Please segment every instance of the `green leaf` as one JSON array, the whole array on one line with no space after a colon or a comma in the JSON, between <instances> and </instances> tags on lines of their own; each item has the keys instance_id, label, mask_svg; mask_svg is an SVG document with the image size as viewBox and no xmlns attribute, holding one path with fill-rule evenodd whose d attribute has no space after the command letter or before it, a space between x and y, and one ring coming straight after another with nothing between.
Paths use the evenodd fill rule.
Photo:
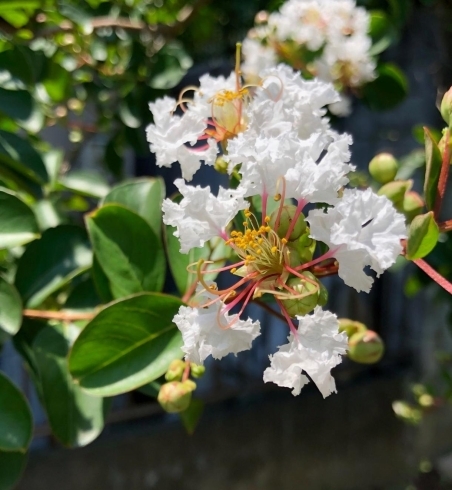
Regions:
<instances>
[{"instance_id":1,"label":"green leaf","mask_svg":"<svg viewBox=\"0 0 452 490\"><path fill-rule=\"evenodd\" d=\"M406 78L402 71L395 65L391 63L383 63L377 66L377 78L363 87L363 94L364 100L372 110L386 110L394 107L402 101L406 96L408 92L408 83Z\"/></svg>"},{"instance_id":2,"label":"green leaf","mask_svg":"<svg viewBox=\"0 0 452 490\"><path fill-rule=\"evenodd\" d=\"M101 301L98 294L92 277L88 276L76 285L69 295L65 303L64 308L65 310L80 311L91 311L100 305Z\"/></svg>"},{"instance_id":3,"label":"green leaf","mask_svg":"<svg viewBox=\"0 0 452 490\"><path fill-rule=\"evenodd\" d=\"M182 356L182 341L180 333L172 321L182 303L178 298L156 293L142 293L131 297L111 303L94 318L85 328L75 342L69 357L69 368L72 375L82 388L93 395L102 396L111 396L133 390L154 380L165 373L171 361Z\"/></svg>"},{"instance_id":4,"label":"green leaf","mask_svg":"<svg viewBox=\"0 0 452 490\"><path fill-rule=\"evenodd\" d=\"M91 273L94 285L97 293L101 299L103 303L107 303L113 301L113 296L111 292L109 279L105 274L100 265L95 255L93 258L93 263Z\"/></svg>"},{"instance_id":5,"label":"green leaf","mask_svg":"<svg viewBox=\"0 0 452 490\"><path fill-rule=\"evenodd\" d=\"M42 399L52 431L63 445L71 447L77 447L87 445L99 435L104 425L104 402L102 398L91 396L81 390L79 386L74 383L69 373L66 359L70 345L70 337L78 333L78 329L72 326L66 327L64 332L62 326L56 328L48 326L38 334L33 344L38 372L42 389ZM71 332L72 327L75 331Z\"/></svg>"},{"instance_id":6,"label":"green leaf","mask_svg":"<svg viewBox=\"0 0 452 490\"><path fill-rule=\"evenodd\" d=\"M140 115L139 109L134 103L132 96L128 96L121 100L119 104L118 112L121 120L125 125L131 128L138 128L142 126L142 121Z\"/></svg>"},{"instance_id":7,"label":"green leaf","mask_svg":"<svg viewBox=\"0 0 452 490\"><path fill-rule=\"evenodd\" d=\"M163 248L158 238L145 220L138 215L124 207L113 204L108 204L89 215L86 220L94 252L104 273L108 277L112 294L117 298L143 291L160 291L164 284L166 268Z\"/></svg>"},{"instance_id":8,"label":"green leaf","mask_svg":"<svg viewBox=\"0 0 452 490\"><path fill-rule=\"evenodd\" d=\"M18 121L26 121L31 117L33 110L33 99L29 92L25 90L7 90L0 87L0 111L6 115Z\"/></svg>"},{"instance_id":9,"label":"green leaf","mask_svg":"<svg viewBox=\"0 0 452 490\"><path fill-rule=\"evenodd\" d=\"M192 64L191 58L184 52L181 44L177 42L171 42L173 43L168 43L159 51L158 56L155 57L155 64L152 71L153 75L149 81L149 87L156 89L169 89L175 87L180 81Z\"/></svg>"},{"instance_id":10,"label":"green leaf","mask_svg":"<svg viewBox=\"0 0 452 490\"><path fill-rule=\"evenodd\" d=\"M424 184L424 195L427 209L431 210L434 208L437 192L437 188L441 170L442 162L442 156L437 144L434 139L434 137L431 133L428 128L424 127L425 147L426 169Z\"/></svg>"},{"instance_id":11,"label":"green leaf","mask_svg":"<svg viewBox=\"0 0 452 490\"><path fill-rule=\"evenodd\" d=\"M432 211L425 214L415 217L411 223L407 243L407 248L406 259L413 260L423 258L431 252L437 243L439 235L439 229Z\"/></svg>"},{"instance_id":12,"label":"green leaf","mask_svg":"<svg viewBox=\"0 0 452 490\"><path fill-rule=\"evenodd\" d=\"M9 334L13 335L17 333L21 325L22 319L22 302L19 294L14 286L10 284L0 276L0 328Z\"/></svg>"},{"instance_id":13,"label":"green leaf","mask_svg":"<svg viewBox=\"0 0 452 490\"><path fill-rule=\"evenodd\" d=\"M188 408L179 414L185 428L189 435L193 434L201 416L203 412L204 408L204 402L198 399L193 399L193 397Z\"/></svg>"},{"instance_id":14,"label":"green leaf","mask_svg":"<svg viewBox=\"0 0 452 490\"><path fill-rule=\"evenodd\" d=\"M25 453L18 451L0 451L0 490L8 490L13 489L22 474L27 458Z\"/></svg>"},{"instance_id":15,"label":"green leaf","mask_svg":"<svg viewBox=\"0 0 452 490\"><path fill-rule=\"evenodd\" d=\"M16 451L25 452L30 443L32 435L33 424L31 412L27 402L21 391L2 373L0 373L0 451Z\"/></svg>"},{"instance_id":16,"label":"green leaf","mask_svg":"<svg viewBox=\"0 0 452 490\"><path fill-rule=\"evenodd\" d=\"M92 254L86 232L80 227L69 225L62 225L57 227L46 230L40 238L28 246L19 261L16 275L15 284L27 307L32 308L39 306L48 296L59 289L76 276L91 267L92 261Z\"/></svg>"},{"instance_id":17,"label":"green leaf","mask_svg":"<svg viewBox=\"0 0 452 490\"><path fill-rule=\"evenodd\" d=\"M161 209L163 200L165 196L165 187L163 179L159 178L142 178L122 183L114 187L103 199L102 204L106 204L110 203L119 204L135 212L147 221L157 236L161 236L161 218L162 214Z\"/></svg>"},{"instance_id":18,"label":"green leaf","mask_svg":"<svg viewBox=\"0 0 452 490\"><path fill-rule=\"evenodd\" d=\"M187 267L191 264L195 264L201 259L216 261L215 263L207 265L207 270L221 268L225 263L230 250L221 238L215 238L208 242L201 248L196 247L191 249L187 255L180 252L180 240L173 234L176 228L167 225L164 229L165 231L165 239L169 265L173 278L180 293L184 295L188 290L197 280L196 275L187 271ZM218 273L211 273L204 276L205 280L212 281L217 277ZM197 267L192 265L192 269Z\"/></svg>"},{"instance_id":19,"label":"green leaf","mask_svg":"<svg viewBox=\"0 0 452 490\"><path fill-rule=\"evenodd\" d=\"M102 198L109 192L110 188L108 184L102 176L97 172L83 170L75 171L61 177L60 182L65 188L86 196L98 198Z\"/></svg>"},{"instance_id":20,"label":"green leaf","mask_svg":"<svg viewBox=\"0 0 452 490\"><path fill-rule=\"evenodd\" d=\"M64 223L67 217L63 215L52 200L48 199L43 199L36 202L33 207L39 226L40 230L44 231L49 228L53 228Z\"/></svg>"},{"instance_id":21,"label":"green leaf","mask_svg":"<svg viewBox=\"0 0 452 490\"><path fill-rule=\"evenodd\" d=\"M397 32L387 15L384 11L377 10L379 11L371 11L370 15L369 34L372 40L372 46L368 53L372 56L379 54L384 51L396 40Z\"/></svg>"},{"instance_id":22,"label":"green leaf","mask_svg":"<svg viewBox=\"0 0 452 490\"><path fill-rule=\"evenodd\" d=\"M0 189L0 249L9 248L25 244L35 239L39 236L39 230L35 215L28 205L24 202L13 192L5 189Z\"/></svg>"},{"instance_id":23,"label":"green leaf","mask_svg":"<svg viewBox=\"0 0 452 490\"><path fill-rule=\"evenodd\" d=\"M72 84L71 73L54 61L49 61L45 79L43 80L43 84L50 98L55 102L61 102L68 99L71 94L73 86Z\"/></svg>"},{"instance_id":24,"label":"green leaf","mask_svg":"<svg viewBox=\"0 0 452 490\"><path fill-rule=\"evenodd\" d=\"M48 182L48 176L46 168L40 155L31 145L28 141L15 134L6 131L0 130L0 162L13 170L18 172L39 184L43 184Z\"/></svg>"}]
</instances>

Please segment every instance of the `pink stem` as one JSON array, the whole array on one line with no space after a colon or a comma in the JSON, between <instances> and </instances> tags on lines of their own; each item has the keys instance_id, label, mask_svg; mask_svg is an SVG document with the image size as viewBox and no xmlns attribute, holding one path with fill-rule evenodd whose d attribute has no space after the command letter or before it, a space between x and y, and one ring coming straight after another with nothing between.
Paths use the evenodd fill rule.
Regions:
<instances>
[{"instance_id":1,"label":"pink stem","mask_svg":"<svg viewBox=\"0 0 452 490\"><path fill-rule=\"evenodd\" d=\"M265 221L264 221L266 216L267 208L268 193L267 193L265 189L262 194L262 225L265 225Z\"/></svg>"},{"instance_id":2,"label":"pink stem","mask_svg":"<svg viewBox=\"0 0 452 490\"><path fill-rule=\"evenodd\" d=\"M330 250L321 256L313 260L296 267L295 270L301 270L306 269L318 263L333 257L335 253L339 250L340 246Z\"/></svg>"},{"instance_id":3,"label":"pink stem","mask_svg":"<svg viewBox=\"0 0 452 490\"><path fill-rule=\"evenodd\" d=\"M450 294L452 294L452 284L435 270L426 262L422 259L415 259L413 262L420 268L432 279L440 286L444 289Z\"/></svg>"},{"instance_id":4,"label":"pink stem","mask_svg":"<svg viewBox=\"0 0 452 490\"><path fill-rule=\"evenodd\" d=\"M292 320L288 314L281 301L275 298L277 302L280 307L283 314L285 318L288 323L290 329L296 339L298 339L298 332L292 321Z\"/></svg>"},{"instance_id":5,"label":"pink stem","mask_svg":"<svg viewBox=\"0 0 452 490\"><path fill-rule=\"evenodd\" d=\"M226 305L223 309L224 314L225 313L229 311L236 306L238 302L240 302L243 297L248 293L250 289L254 288L256 285L256 283L247 285L245 289L232 301Z\"/></svg>"}]
</instances>

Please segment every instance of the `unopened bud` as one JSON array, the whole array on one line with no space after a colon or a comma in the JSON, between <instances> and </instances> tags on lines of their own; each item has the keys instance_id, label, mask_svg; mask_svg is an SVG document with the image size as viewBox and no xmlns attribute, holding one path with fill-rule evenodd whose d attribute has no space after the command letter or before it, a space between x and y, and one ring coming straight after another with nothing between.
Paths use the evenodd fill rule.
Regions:
<instances>
[{"instance_id":1,"label":"unopened bud","mask_svg":"<svg viewBox=\"0 0 452 490\"><path fill-rule=\"evenodd\" d=\"M363 323L346 318L338 318L339 326L339 332L345 332L349 338L356 333L363 332L367 331L367 327Z\"/></svg>"},{"instance_id":2,"label":"unopened bud","mask_svg":"<svg viewBox=\"0 0 452 490\"><path fill-rule=\"evenodd\" d=\"M317 304L322 307L325 306L328 300L328 291L326 287L319 281L320 289L319 288L318 299Z\"/></svg>"},{"instance_id":3,"label":"unopened bud","mask_svg":"<svg viewBox=\"0 0 452 490\"><path fill-rule=\"evenodd\" d=\"M350 359L358 363L367 364L372 364L377 362L382 358L384 351L384 345L382 340L376 332L369 330L356 333L349 338L349 349L348 353Z\"/></svg>"},{"instance_id":4,"label":"unopened bud","mask_svg":"<svg viewBox=\"0 0 452 490\"><path fill-rule=\"evenodd\" d=\"M222 156L218 156L215 161L214 166L215 170L222 174L227 174L228 172L228 163Z\"/></svg>"},{"instance_id":5,"label":"unopened bud","mask_svg":"<svg viewBox=\"0 0 452 490\"><path fill-rule=\"evenodd\" d=\"M452 127L452 86L444 95L441 103L440 110L442 116L444 120L449 127Z\"/></svg>"},{"instance_id":6,"label":"unopened bud","mask_svg":"<svg viewBox=\"0 0 452 490\"><path fill-rule=\"evenodd\" d=\"M402 209L405 193L411 189L412 185L412 180L408 180L406 181L396 181L390 182L381 187L377 193L379 195L383 195L393 202L396 209L400 210Z\"/></svg>"},{"instance_id":7,"label":"unopened bud","mask_svg":"<svg viewBox=\"0 0 452 490\"><path fill-rule=\"evenodd\" d=\"M279 209L275 210L271 215L269 224L271 228L275 230L279 237L284 238L287 233L296 213L296 206L292 205L284 205L281 212L279 223L278 227L275 226L279 212ZM305 216L301 213L300 213L295 224L291 233L288 238L289 242L295 240L301 236L306 229L306 225Z\"/></svg>"},{"instance_id":8,"label":"unopened bud","mask_svg":"<svg viewBox=\"0 0 452 490\"><path fill-rule=\"evenodd\" d=\"M403 202L403 212L406 217L408 222L411 222L417 215L421 214L424 206L424 202L420 195L417 192L411 191L405 194Z\"/></svg>"},{"instance_id":9,"label":"unopened bud","mask_svg":"<svg viewBox=\"0 0 452 490\"><path fill-rule=\"evenodd\" d=\"M157 399L159 403L166 412L173 413L181 412L187 409L190 404L192 392L196 387L196 384L190 380L183 381L185 382L174 381L164 384L161 387Z\"/></svg>"},{"instance_id":10,"label":"unopened bud","mask_svg":"<svg viewBox=\"0 0 452 490\"><path fill-rule=\"evenodd\" d=\"M179 359L176 359L171 362L167 371L165 375L165 379L168 381L180 381L181 379L186 365L184 361Z\"/></svg>"},{"instance_id":11,"label":"unopened bud","mask_svg":"<svg viewBox=\"0 0 452 490\"><path fill-rule=\"evenodd\" d=\"M316 277L310 272L305 272L301 274L310 280L298 278L292 278L287 281L287 286L295 291L297 295L307 294L307 296L303 298L286 299L281 301L288 313L292 318L298 315L302 316L312 311L318 303L320 288L320 283Z\"/></svg>"},{"instance_id":12,"label":"unopened bud","mask_svg":"<svg viewBox=\"0 0 452 490\"><path fill-rule=\"evenodd\" d=\"M203 376L205 372L205 367L201 365L198 365L194 363L191 363L190 365L191 371L191 375L195 378L199 378Z\"/></svg>"},{"instance_id":13,"label":"unopened bud","mask_svg":"<svg viewBox=\"0 0 452 490\"><path fill-rule=\"evenodd\" d=\"M374 179L381 184L385 184L394 180L398 170L398 165L397 161L392 154L388 153L380 153L373 158L369 164L369 172Z\"/></svg>"}]
</instances>

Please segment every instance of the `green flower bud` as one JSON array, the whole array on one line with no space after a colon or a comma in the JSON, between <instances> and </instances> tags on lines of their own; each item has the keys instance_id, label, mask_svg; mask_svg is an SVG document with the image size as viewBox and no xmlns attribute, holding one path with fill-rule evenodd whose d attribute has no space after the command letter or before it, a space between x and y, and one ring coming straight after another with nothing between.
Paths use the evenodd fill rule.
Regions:
<instances>
[{"instance_id":1,"label":"green flower bud","mask_svg":"<svg viewBox=\"0 0 452 490\"><path fill-rule=\"evenodd\" d=\"M300 263L301 264L311 261L313 257L315 251L316 245L316 241L309 237L310 231L309 227L306 227L305 232L297 239L293 241L289 241L288 245L297 251L299 255Z\"/></svg>"},{"instance_id":2,"label":"green flower bud","mask_svg":"<svg viewBox=\"0 0 452 490\"><path fill-rule=\"evenodd\" d=\"M159 403L166 412L173 413L181 412L187 409L190 404L193 390L191 385L187 384L188 379L186 382L173 381L162 385L159 392L157 399Z\"/></svg>"},{"instance_id":3,"label":"green flower bud","mask_svg":"<svg viewBox=\"0 0 452 490\"><path fill-rule=\"evenodd\" d=\"M349 339L349 358L357 363L368 364L372 364L377 362L382 358L384 351L384 345L382 340L376 332L370 330L362 332L358 332L352 335Z\"/></svg>"},{"instance_id":4,"label":"green flower bud","mask_svg":"<svg viewBox=\"0 0 452 490\"><path fill-rule=\"evenodd\" d=\"M190 365L191 371L191 375L195 378L199 378L203 376L205 372L205 367L201 365L198 365L194 363L191 363Z\"/></svg>"},{"instance_id":5,"label":"green flower bud","mask_svg":"<svg viewBox=\"0 0 452 490\"><path fill-rule=\"evenodd\" d=\"M389 153L380 153L373 158L369 164L369 172L374 179L381 184L385 184L394 180L398 170L398 165L397 161L394 156Z\"/></svg>"},{"instance_id":6,"label":"green flower bud","mask_svg":"<svg viewBox=\"0 0 452 490\"><path fill-rule=\"evenodd\" d=\"M214 166L215 170L222 174L227 174L228 172L228 164L222 156L218 156L215 161Z\"/></svg>"},{"instance_id":7,"label":"green flower bud","mask_svg":"<svg viewBox=\"0 0 452 490\"><path fill-rule=\"evenodd\" d=\"M319 281L318 282L320 286L320 287L318 295L318 300L317 304L322 307L325 306L328 300L328 291L326 287Z\"/></svg>"},{"instance_id":8,"label":"green flower bud","mask_svg":"<svg viewBox=\"0 0 452 490\"><path fill-rule=\"evenodd\" d=\"M291 242L289 242L287 249L288 259L289 257L289 263L291 268L294 268L302 264L301 257L300 259L300 254L297 249L291 246Z\"/></svg>"},{"instance_id":9,"label":"green flower bud","mask_svg":"<svg viewBox=\"0 0 452 490\"><path fill-rule=\"evenodd\" d=\"M417 192L411 191L405 194L402 207L404 215L406 216L408 222L411 222L417 215L421 214L425 203L421 197Z\"/></svg>"},{"instance_id":10,"label":"green flower bud","mask_svg":"<svg viewBox=\"0 0 452 490\"><path fill-rule=\"evenodd\" d=\"M281 213L278 230L276 229L275 224L279 213L279 209L275 210L271 215L269 224L271 228L275 230L279 237L284 238L288 231L297 208L293 205L284 205ZM305 216L301 213L298 218L292 232L288 238L289 242L295 240L301 236L305 232L306 228Z\"/></svg>"},{"instance_id":11,"label":"green flower bud","mask_svg":"<svg viewBox=\"0 0 452 490\"><path fill-rule=\"evenodd\" d=\"M186 365L185 361L178 359L176 359L171 362L167 371L165 375L165 379L168 381L180 381L182 377Z\"/></svg>"},{"instance_id":12,"label":"green flower bud","mask_svg":"<svg viewBox=\"0 0 452 490\"><path fill-rule=\"evenodd\" d=\"M363 332L367 331L367 327L363 323L346 318L338 318L339 326L339 332L345 332L349 339L354 333Z\"/></svg>"},{"instance_id":13,"label":"green flower bud","mask_svg":"<svg viewBox=\"0 0 452 490\"><path fill-rule=\"evenodd\" d=\"M297 294L310 294L302 299L289 299L281 300L288 314L292 317L299 315L302 316L312 311L318 303L320 288L320 283L316 277L310 272L305 272L301 274L318 284L317 285L297 277L289 279L286 284L289 287L295 290Z\"/></svg>"},{"instance_id":14,"label":"green flower bud","mask_svg":"<svg viewBox=\"0 0 452 490\"><path fill-rule=\"evenodd\" d=\"M452 127L452 86L444 95L441 103L440 110L442 116L444 120L449 127Z\"/></svg>"},{"instance_id":15,"label":"green flower bud","mask_svg":"<svg viewBox=\"0 0 452 490\"><path fill-rule=\"evenodd\" d=\"M377 193L379 195L383 195L393 202L396 209L400 211L402 210L403 203L406 192L410 190L412 186L412 179L407 181L396 181L390 182L381 187Z\"/></svg>"}]
</instances>

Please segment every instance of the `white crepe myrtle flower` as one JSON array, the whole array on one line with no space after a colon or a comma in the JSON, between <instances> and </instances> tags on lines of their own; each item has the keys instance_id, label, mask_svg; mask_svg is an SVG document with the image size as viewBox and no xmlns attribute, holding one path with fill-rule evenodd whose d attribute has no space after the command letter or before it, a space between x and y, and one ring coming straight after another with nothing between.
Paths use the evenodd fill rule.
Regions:
<instances>
[{"instance_id":1,"label":"white crepe myrtle flower","mask_svg":"<svg viewBox=\"0 0 452 490\"><path fill-rule=\"evenodd\" d=\"M280 347L278 352L270 356L271 366L264 371L264 381L275 383L280 386L292 388L292 395L298 395L302 387L310 381L302 372L309 375L325 398L336 391L335 379L331 376L331 369L342 362L341 356L345 354L348 347L348 341L346 333L339 333L339 325L336 315L323 310L317 305L312 315L298 316L299 325L296 334L291 333L288 338L289 343Z\"/></svg>"},{"instance_id":2,"label":"white crepe myrtle flower","mask_svg":"<svg viewBox=\"0 0 452 490\"><path fill-rule=\"evenodd\" d=\"M219 301L214 302L210 301L217 297L208 290L201 292L200 300L212 303L204 307L189 307L181 306L174 318L174 322L181 332L184 344L182 348L186 359L197 364L203 364L206 358L210 355L215 359L220 359L229 354L235 354L250 349L253 341L260 333L260 321L244 320L240 320L237 315L229 315L227 307Z\"/></svg>"},{"instance_id":3,"label":"white crepe myrtle flower","mask_svg":"<svg viewBox=\"0 0 452 490\"><path fill-rule=\"evenodd\" d=\"M226 227L234 217L238 211L247 207L248 203L244 200L242 191L220 188L217 197L210 192L210 187L203 188L199 186L188 186L183 179L176 179L175 184L183 198L179 204L175 203L169 199L165 199L163 203L163 222L177 228L174 235L180 239L182 253L187 253L191 248L203 246L205 242L216 236L225 237L225 231Z\"/></svg>"},{"instance_id":4,"label":"white crepe myrtle flower","mask_svg":"<svg viewBox=\"0 0 452 490\"><path fill-rule=\"evenodd\" d=\"M365 9L356 6L355 0L289 0L281 6L280 11L265 15L259 14L258 19L267 19L249 31L244 43L244 62L242 68L246 80L255 83L261 68L274 66L281 61L301 70L303 76L310 78L314 76L324 81L332 82L342 91L362 86L375 78L376 62L370 54L372 43L368 33L370 22L370 17ZM332 109L336 115L348 115L350 107L345 104L335 104Z\"/></svg>"},{"instance_id":5,"label":"white crepe myrtle flower","mask_svg":"<svg viewBox=\"0 0 452 490\"><path fill-rule=\"evenodd\" d=\"M339 264L338 274L344 281L348 285L359 291L369 291L374 280L363 271L366 266L370 266L379 275L392 265L402 250L400 240L406 238L406 228L404 216L397 213L392 204L385 196L378 196L370 188L364 191L353 189L346 189L340 202L334 207L328 209L326 213L321 210L312 210L306 219L310 225L310 236L315 239L321 241L329 246L328 256L336 259Z\"/></svg>"}]
</instances>

